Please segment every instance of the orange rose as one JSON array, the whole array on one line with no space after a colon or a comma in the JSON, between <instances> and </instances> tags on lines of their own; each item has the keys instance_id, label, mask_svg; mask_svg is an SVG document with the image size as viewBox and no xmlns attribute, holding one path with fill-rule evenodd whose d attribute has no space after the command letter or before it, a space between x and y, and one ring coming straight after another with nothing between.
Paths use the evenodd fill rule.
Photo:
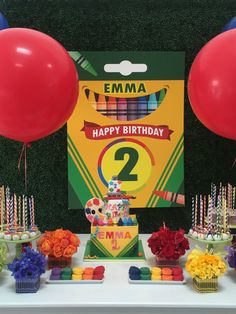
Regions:
<instances>
[{"instance_id":1,"label":"orange rose","mask_svg":"<svg viewBox=\"0 0 236 314\"><path fill-rule=\"evenodd\" d=\"M55 230L53 235L55 239L62 240L65 236L66 238L66 234L65 230L61 229L56 229L58 230Z\"/></svg>"},{"instance_id":2,"label":"orange rose","mask_svg":"<svg viewBox=\"0 0 236 314\"><path fill-rule=\"evenodd\" d=\"M65 257L71 257L77 250L77 248L75 246L71 245L67 246L64 250L63 255Z\"/></svg>"},{"instance_id":3,"label":"orange rose","mask_svg":"<svg viewBox=\"0 0 236 314\"><path fill-rule=\"evenodd\" d=\"M71 245L75 246L79 246L80 245L80 241L78 237L74 234L71 234L70 237L70 241Z\"/></svg>"},{"instance_id":4,"label":"orange rose","mask_svg":"<svg viewBox=\"0 0 236 314\"><path fill-rule=\"evenodd\" d=\"M67 238L63 238L60 243L61 247L66 248L70 243L68 239Z\"/></svg>"},{"instance_id":5,"label":"orange rose","mask_svg":"<svg viewBox=\"0 0 236 314\"><path fill-rule=\"evenodd\" d=\"M61 257L63 255L63 251L60 245L61 244L55 244L53 248L53 250L52 254L56 257Z\"/></svg>"},{"instance_id":6,"label":"orange rose","mask_svg":"<svg viewBox=\"0 0 236 314\"><path fill-rule=\"evenodd\" d=\"M53 246L52 245L51 241L48 239L43 239L43 241L41 243L40 247L40 251L45 255L49 255L51 252Z\"/></svg>"}]
</instances>

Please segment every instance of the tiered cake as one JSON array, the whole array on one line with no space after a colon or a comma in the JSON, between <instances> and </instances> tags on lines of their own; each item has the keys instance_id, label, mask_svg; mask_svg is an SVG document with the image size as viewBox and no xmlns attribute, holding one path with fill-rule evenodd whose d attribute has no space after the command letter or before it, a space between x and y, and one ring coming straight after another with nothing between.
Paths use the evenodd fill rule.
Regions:
<instances>
[{"instance_id":1,"label":"tiered cake","mask_svg":"<svg viewBox=\"0 0 236 314\"><path fill-rule=\"evenodd\" d=\"M86 217L91 223L91 232L90 241L88 241L85 253L84 260L103 259L145 259L141 242L138 237L138 223L135 215L129 215L129 199L135 198L121 191L121 182L117 177L113 177L108 184L108 190L107 194L103 199L93 198L86 203L85 212Z\"/></svg>"}]
</instances>

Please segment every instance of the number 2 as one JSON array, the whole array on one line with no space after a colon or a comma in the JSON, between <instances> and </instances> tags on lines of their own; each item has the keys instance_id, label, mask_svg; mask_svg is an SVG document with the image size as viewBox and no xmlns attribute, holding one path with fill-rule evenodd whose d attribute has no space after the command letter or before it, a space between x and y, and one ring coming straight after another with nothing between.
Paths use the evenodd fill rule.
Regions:
<instances>
[{"instance_id":1,"label":"number 2","mask_svg":"<svg viewBox=\"0 0 236 314\"><path fill-rule=\"evenodd\" d=\"M127 162L121 170L119 174L118 173L118 178L122 181L137 181L138 179L138 175L136 174L131 174L131 172L135 166L139 158L139 154L138 153L134 148L128 147L122 147L117 150L115 154L115 160L124 160L125 155L128 154L129 156L129 158Z\"/></svg>"}]
</instances>

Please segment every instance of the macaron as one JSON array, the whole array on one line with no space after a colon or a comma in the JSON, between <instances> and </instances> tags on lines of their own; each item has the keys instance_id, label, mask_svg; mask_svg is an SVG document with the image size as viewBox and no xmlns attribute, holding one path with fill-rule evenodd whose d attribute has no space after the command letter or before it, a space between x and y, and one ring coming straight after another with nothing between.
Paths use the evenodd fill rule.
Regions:
<instances>
[{"instance_id":1,"label":"macaron","mask_svg":"<svg viewBox=\"0 0 236 314\"><path fill-rule=\"evenodd\" d=\"M72 274L72 280L82 280L82 274L78 275L80 274Z\"/></svg>"},{"instance_id":2,"label":"macaron","mask_svg":"<svg viewBox=\"0 0 236 314\"><path fill-rule=\"evenodd\" d=\"M93 275L89 275L83 274L82 276L83 280L93 280Z\"/></svg>"},{"instance_id":3,"label":"macaron","mask_svg":"<svg viewBox=\"0 0 236 314\"><path fill-rule=\"evenodd\" d=\"M153 275L152 273L151 280L156 281L161 280L161 275Z\"/></svg>"},{"instance_id":4,"label":"macaron","mask_svg":"<svg viewBox=\"0 0 236 314\"><path fill-rule=\"evenodd\" d=\"M56 267L51 269L51 274L56 275L60 275L61 273L61 268L60 267Z\"/></svg>"},{"instance_id":5,"label":"macaron","mask_svg":"<svg viewBox=\"0 0 236 314\"><path fill-rule=\"evenodd\" d=\"M162 271L160 267L152 267L151 270L152 275L156 275L160 276L161 275L161 271Z\"/></svg>"},{"instance_id":6,"label":"macaron","mask_svg":"<svg viewBox=\"0 0 236 314\"><path fill-rule=\"evenodd\" d=\"M171 275L162 275L162 280L167 281L172 281L173 280L173 276Z\"/></svg>"},{"instance_id":7,"label":"macaron","mask_svg":"<svg viewBox=\"0 0 236 314\"><path fill-rule=\"evenodd\" d=\"M149 267L141 267L140 270L140 274L143 275L149 275L150 277L150 272L151 274L150 269Z\"/></svg>"},{"instance_id":8,"label":"macaron","mask_svg":"<svg viewBox=\"0 0 236 314\"><path fill-rule=\"evenodd\" d=\"M140 277L141 280L151 280L151 274L141 274Z\"/></svg>"},{"instance_id":9,"label":"macaron","mask_svg":"<svg viewBox=\"0 0 236 314\"><path fill-rule=\"evenodd\" d=\"M93 273L94 275L99 274L104 274L105 270L105 267L101 265L102 266L98 266L94 268L94 272Z\"/></svg>"},{"instance_id":10,"label":"macaron","mask_svg":"<svg viewBox=\"0 0 236 314\"><path fill-rule=\"evenodd\" d=\"M60 274L58 275L51 274L50 276L50 280L60 280Z\"/></svg>"},{"instance_id":11,"label":"macaron","mask_svg":"<svg viewBox=\"0 0 236 314\"><path fill-rule=\"evenodd\" d=\"M70 274L71 276L72 272L72 268L68 267L66 267L62 269L62 274Z\"/></svg>"},{"instance_id":12,"label":"macaron","mask_svg":"<svg viewBox=\"0 0 236 314\"><path fill-rule=\"evenodd\" d=\"M130 281L131 280L140 280L140 274L129 274Z\"/></svg>"},{"instance_id":13,"label":"macaron","mask_svg":"<svg viewBox=\"0 0 236 314\"><path fill-rule=\"evenodd\" d=\"M73 268L72 272L73 270L73 274L78 275L82 275L84 270L84 269L80 267L77 267Z\"/></svg>"},{"instance_id":14,"label":"macaron","mask_svg":"<svg viewBox=\"0 0 236 314\"><path fill-rule=\"evenodd\" d=\"M84 267L83 275L93 275L94 269L95 268L89 267L85 268Z\"/></svg>"},{"instance_id":15,"label":"macaron","mask_svg":"<svg viewBox=\"0 0 236 314\"><path fill-rule=\"evenodd\" d=\"M135 266L131 266L129 269L129 274L133 275L137 275L140 276L140 269L139 268Z\"/></svg>"},{"instance_id":16,"label":"macaron","mask_svg":"<svg viewBox=\"0 0 236 314\"><path fill-rule=\"evenodd\" d=\"M181 267L179 266L175 266L177 267L173 267L172 270L173 276L178 275L184 274L183 273L183 271Z\"/></svg>"},{"instance_id":17,"label":"macaron","mask_svg":"<svg viewBox=\"0 0 236 314\"><path fill-rule=\"evenodd\" d=\"M104 276L103 274L97 274L92 276L94 277L91 279L96 280L101 280L105 277Z\"/></svg>"},{"instance_id":18,"label":"macaron","mask_svg":"<svg viewBox=\"0 0 236 314\"><path fill-rule=\"evenodd\" d=\"M172 275L172 269L170 268L165 267L163 268L162 269L162 275L164 275L168 276Z\"/></svg>"},{"instance_id":19,"label":"macaron","mask_svg":"<svg viewBox=\"0 0 236 314\"><path fill-rule=\"evenodd\" d=\"M71 280L71 275L63 274L61 274L60 279L63 280Z\"/></svg>"},{"instance_id":20,"label":"macaron","mask_svg":"<svg viewBox=\"0 0 236 314\"><path fill-rule=\"evenodd\" d=\"M184 279L184 278L183 274L178 274L180 275L174 275L173 278L174 281L183 281Z\"/></svg>"}]
</instances>

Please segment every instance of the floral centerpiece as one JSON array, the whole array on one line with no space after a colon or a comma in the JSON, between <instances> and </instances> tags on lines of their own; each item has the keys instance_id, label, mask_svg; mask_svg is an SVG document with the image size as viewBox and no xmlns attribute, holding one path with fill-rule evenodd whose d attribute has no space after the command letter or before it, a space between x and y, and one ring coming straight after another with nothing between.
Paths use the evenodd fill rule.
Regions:
<instances>
[{"instance_id":1,"label":"floral centerpiece","mask_svg":"<svg viewBox=\"0 0 236 314\"><path fill-rule=\"evenodd\" d=\"M24 252L19 258L15 258L12 263L8 264L8 268L12 273L16 281L16 293L28 293L37 292L39 288L40 284L40 278L41 274L45 272L46 263L46 259L44 255L40 253L29 247L26 247Z\"/></svg>"},{"instance_id":2,"label":"floral centerpiece","mask_svg":"<svg viewBox=\"0 0 236 314\"><path fill-rule=\"evenodd\" d=\"M189 248L189 243L188 239L184 236L185 230L181 229L177 231L173 231L164 225L164 226L159 229L159 231L152 233L151 237L147 241L152 253L156 255L158 265L172 265L176 264L180 257L184 255Z\"/></svg>"},{"instance_id":3,"label":"floral centerpiece","mask_svg":"<svg viewBox=\"0 0 236 314\"><path fill-rule=\"evenodd\" d=\"M218 290L218 277L223 274L224 274L227 268L226 264L222 258L218 255L214 255L210 252L204 252L199 249L194 249L188 256L186 264L186 269L189 273L193 280L194 287L201 292L213 292Z\"/></svg>"},{"instance_id":4,"label":"floral centerpiece","mask_svg":"<svg viewBox=\"0 0 236 314\"><path fill-rule=\"evenodd\" d=\"M225 249L228 253L225 257L225 259L228 263L229 267L236 269L236 243L232 243L234 244L231 246L226 246Z\"/></svg>"},{"instance_id":5,"label":"floral centerpiece","mask_svg":"<svg viewBox=\"0 0 236 314\"><path fill-rule=\"evenodd\" d=\"M1 243L0 246L0 273L5 265L6 265L7 261L7 255L8 249L6 244L5 243Z\"/></svg>"},{"instance_id":6,"label":"floral centerpiece","mask_svg":"<svg viewBox=\"0 0 236 314\"><path fill-rule=\"evenodd\" d=\"M59 267L65 267L70 266L73 254L77 252L77 248L80 244L79 238L69 230L58 229L54 231L46 231L42 237L37 241L38 248L44 255L48 256L48 268Z\"/></svg>"}]
</instances>

